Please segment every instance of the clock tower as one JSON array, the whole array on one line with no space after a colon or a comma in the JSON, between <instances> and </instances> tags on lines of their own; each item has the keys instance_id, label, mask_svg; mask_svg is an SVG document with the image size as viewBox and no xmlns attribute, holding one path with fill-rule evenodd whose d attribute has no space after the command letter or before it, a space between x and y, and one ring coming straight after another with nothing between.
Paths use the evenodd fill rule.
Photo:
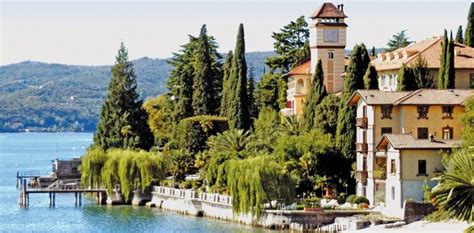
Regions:
<instances>
[{"instance_id":1,"label":"clock tower","mask_svg":"<svg viewBox=\"0 0 474 233\"><path fill-rule=\"evenodd\" d=\"M313 73L318 60L321 59L325 78L324 81L328 93L335 93L343 91L343 77L341 76L345 71L345 55L344 51L346 46L346 29L347 25L344 21L347 17L344 13L343 6L342 4L337 6L331 3L325 3L311 16L312 22L310 25L310 37L311 59L311 73Z\"/></svg>"}]
</instances>

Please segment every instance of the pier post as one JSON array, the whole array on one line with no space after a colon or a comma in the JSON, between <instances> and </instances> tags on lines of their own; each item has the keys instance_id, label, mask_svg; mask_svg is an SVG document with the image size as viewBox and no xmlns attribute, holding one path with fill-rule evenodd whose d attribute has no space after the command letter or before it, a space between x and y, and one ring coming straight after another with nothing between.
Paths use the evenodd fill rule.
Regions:
<instances>
[{"instance_id":1,"label":"pier post","mask_svg":"<svg viewBox=\"0 0 474 233\"><path fill-rule=\"evenodd\" d=\"M79 197L79 206L83 205L82 204L82 199L81 201L82 197L82 193L80 192L78 193Z\"/></svg>"},{"instance_id":2,"label":"pier post","mask_svg":"<svg viewBox=\"0 0 474 233\"><path fill-rule=\"evenodd\" d=\"M74 193L75 197L75 206L77 206L78 202L78 193L76 192Z\"/></svg>"},{"instance_id":3,"label":"pier post","mask_svg":"<svg viewBox=\"0 0 474 233\"><path fill-rule=\"evenodd\" d=\"M52 197L53 201L53 207L55 207L55 194L53 191L52 195L53 199Z\"/></svg>"},{"instance_id":4,"label":"pier post","mask_svg":"<svg viewBox=\"0 0 474 233\"><path fill-rule=\"evenodd\" d=\"M52 196L51 192L47 193L49 194L49 205L51 208L52 204Z\"/></svg>"},{"instance_id":5,"label":"pier post","mask_svg":"<svg viewBox=\"0 0 474 233\"><path fill-rule=\"evenodd\" d=\"M16 182L16 188L20 187L19 186L19 173L17 170L17 172L16 179L17 177Z\"/></svg>"}]
</instances>

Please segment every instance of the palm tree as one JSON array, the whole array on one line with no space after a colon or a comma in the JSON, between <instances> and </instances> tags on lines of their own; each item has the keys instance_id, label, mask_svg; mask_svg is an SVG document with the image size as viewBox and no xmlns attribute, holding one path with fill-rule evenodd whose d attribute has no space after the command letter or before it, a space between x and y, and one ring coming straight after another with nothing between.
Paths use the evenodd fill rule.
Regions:
<instances>
[{"instance_id":1,"label":"palm tree","mask_svg":"<svg viewBox=\"0 0 474 233\"><path fill-rule=\"evenodd\" d=\"M294 116L288 116L284 118L283 123L283 129L286 134L291 135L300 135L301 132L303 132L303 126L302 122L299 117L292 115Z\"/></svg>"},{"instance_id":2,"label":"palm tree","mask_svg":"<svg viewBox=\"0 0 474 233\"><path fill-rule=\"evenodd\" d=\"M474 155L472 151L466 150L460 150L455 152L447 165L445 173L434 179L439 181L438 185L433 188L432 195L432 201L440 210L445 211L453 217L459 220L471 223L473 219L474 189Z\"/></svg>"},{"instance_id":3,"label":"palm tree","mask_svg":"<svg viewBox=\"0 0 474 233\"><path fill-rule=\"evenodd\" d=\"M209 150L217 152L239 152L245 150L252 137L250 131L246 131L239 129L231 129L221 133L217 134L217 135L210 138L208 142Z\"/></svg>"}]
</instances>

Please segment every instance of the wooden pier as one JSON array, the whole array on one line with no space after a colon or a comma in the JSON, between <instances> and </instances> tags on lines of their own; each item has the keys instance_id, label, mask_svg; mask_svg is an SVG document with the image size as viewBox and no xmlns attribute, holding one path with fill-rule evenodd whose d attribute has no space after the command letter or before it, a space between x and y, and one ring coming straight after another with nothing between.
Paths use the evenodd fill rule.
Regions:
<instances>
[{"instance_id":1,"label":"wooden pier","mask_svg":"<svg viewBox=\"0 0 474 233\"><path fill-rule=\"evenodd\" d=\"M20 186L19 205L23 207L29 207L29 202L30 194L43 194L47 193L49 196L49 203L50 207L55 207L56 203L56 194L74 193L74 200L75 206L82 206L82 194L88 193L91 194L96 194L97 202L99 204L103 204L106 197L106 189L88 189L80 187L80 183L74 185L66 184L68 185L63 185L64 180L59 180L54 183L46 188L29 188L26 179L19 179Z\"/></svg>"}]
</instances>

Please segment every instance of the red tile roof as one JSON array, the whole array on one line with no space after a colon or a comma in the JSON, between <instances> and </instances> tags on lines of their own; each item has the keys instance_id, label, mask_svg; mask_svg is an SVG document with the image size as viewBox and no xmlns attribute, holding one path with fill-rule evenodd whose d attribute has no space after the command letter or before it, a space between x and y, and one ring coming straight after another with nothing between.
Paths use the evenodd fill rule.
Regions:
<instances>
[{"instance_id":1,"label":"red tile roof","mask_svg":"<svg viewBox=\"0 0 474 233\"><path fill-rule=\"evenodd\" d=\"M346 18L347 16L334 5L335 4L329 3L324 3L319 9L312 14L310 18Z\"/></svg>"},{"instance_id":2,"label":"red tile roof","mask_svg":"<svg viewBox=\"0 0 474 233\"><path fill-rule=\"evenodd\" d=\"M311 68L311 60L310 60L293 69L288 73L284 76L302 75L305 75L310 74Z\"/></svg>"}]
</instances>

